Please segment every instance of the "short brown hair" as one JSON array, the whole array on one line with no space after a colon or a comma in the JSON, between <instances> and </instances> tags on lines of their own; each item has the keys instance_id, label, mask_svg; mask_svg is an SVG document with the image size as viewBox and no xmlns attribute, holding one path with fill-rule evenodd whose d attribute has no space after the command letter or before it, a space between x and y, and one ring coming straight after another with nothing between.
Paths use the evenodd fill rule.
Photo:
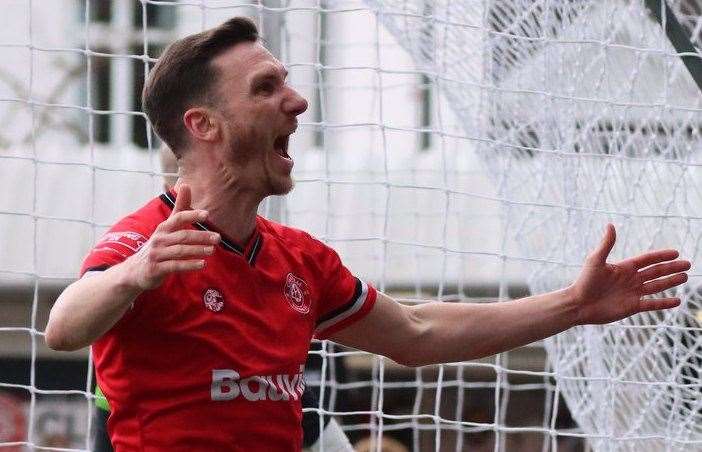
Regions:
<instances>
[{"instance_id":1,"label":"short brown hair","mask_svg":"<svg viewBox=\"0 0 702 452\"><path fill-rule=\"evenodd\" d=\"M157 134L171 149L179 157L188 140L185 128L182 122L182 116L187 109L197 105L213 105L217 96L211 93L211 86L217 78L217 71L211 64L211 60L227 49L241 42L255 42L259 39L257 27L249 18L235 17L216 27L181 39L171 44L163 53L146 80L142 94L143 109Z\"/></svg>"}]
</instances>

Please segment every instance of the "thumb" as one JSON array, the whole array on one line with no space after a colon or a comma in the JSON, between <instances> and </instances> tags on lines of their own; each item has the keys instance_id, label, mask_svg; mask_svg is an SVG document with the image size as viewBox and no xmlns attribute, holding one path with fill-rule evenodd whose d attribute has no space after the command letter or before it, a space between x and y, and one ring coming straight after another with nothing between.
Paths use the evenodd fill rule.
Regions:
<instances>
[{"instance_id":1,"label":"thumb","mask_svg":"<svg viewBox=\"0 0 702 452\"><path fill-rule=\"evenodd\" d=\"M595 260L604 264L613 248L616 241L616 231L614 225L610 223L608 223L605 228L605 232L602 240L598 246L594 251L592 255Z\"/></svg>"},{"instance_id":2,"label":"thumb","mask_svg":"<svg viewBox=\"0 0 702 452\"><path fill-rule=\"evenodd\" d=\"M190 188L187 184L183 184L178 187L178 189L175 204L172 215L181 211L191 210L191 193Z\"/></svg>"}]
</instances>

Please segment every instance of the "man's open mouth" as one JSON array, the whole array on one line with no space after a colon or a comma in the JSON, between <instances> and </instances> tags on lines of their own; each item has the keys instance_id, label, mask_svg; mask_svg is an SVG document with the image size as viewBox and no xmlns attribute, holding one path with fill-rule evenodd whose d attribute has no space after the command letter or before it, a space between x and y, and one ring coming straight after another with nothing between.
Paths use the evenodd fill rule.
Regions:
<instances>
[{"instance_id":1,"label":"man's open mouth","mask_svg":"<svg viewBox=\"0 0 702 452\"><path fill-rule=\"evenodd\" d=\"M290 135L283 135L285 136L280 136L275 139L274 144L274 148L278 154L287 159L291 159L288 153L288 149L289 139Z\"/></svg>"}]
</instances>

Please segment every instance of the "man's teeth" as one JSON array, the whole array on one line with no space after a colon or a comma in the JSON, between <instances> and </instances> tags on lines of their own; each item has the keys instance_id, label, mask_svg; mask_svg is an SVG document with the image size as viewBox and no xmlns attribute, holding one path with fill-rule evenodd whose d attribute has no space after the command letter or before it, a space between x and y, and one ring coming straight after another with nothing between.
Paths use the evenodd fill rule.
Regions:
<instances>
[{"instance_id":1,"label":"man's teeth","mask_svg":"<svg viewBox=\"0 0 702 452\"><path fill-rule=\"evenodd\" d=\"M288 157L288 153L287 152L289 139L288 135L283 137L279 137L275 139L274 146L275 150L282 156L287 158Z\"/></svg>"}]
</instances>

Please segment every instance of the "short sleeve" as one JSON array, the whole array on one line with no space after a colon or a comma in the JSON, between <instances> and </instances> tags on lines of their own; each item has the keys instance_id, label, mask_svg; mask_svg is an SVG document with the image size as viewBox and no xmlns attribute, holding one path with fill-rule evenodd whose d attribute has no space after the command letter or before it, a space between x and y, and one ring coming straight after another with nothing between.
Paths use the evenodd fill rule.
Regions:
<instances>
[{"instance_id":1,"label":"short sleeve","mask_svg":"<svg viewBox=\"0 0 702 452\"><path fill-rule=\"evenodd\" d=\"M369 313L375 303L377 295L375 288L353 275L343 264L337 253L332 249L318 241L318 255L317 263L323 267L319 269L323 279L321 284L323 288L319 305L315 331L315 338L324 339L359 320Z\"/></svg>"},{"instance_id":2,"label":"short sleeve","mask_svg":"<svg viewBox=\"0 0 702 452\"><path fill-rule=\"evenodd\" d=\"M145 244L150 234L145 232L145 228L129 217L127 217L114 225L108 232L101 237L97 243L84 260L80 272L81 277L91 272L102 271L122 262L135 253Z\"/></svg>"}]
</instances>

